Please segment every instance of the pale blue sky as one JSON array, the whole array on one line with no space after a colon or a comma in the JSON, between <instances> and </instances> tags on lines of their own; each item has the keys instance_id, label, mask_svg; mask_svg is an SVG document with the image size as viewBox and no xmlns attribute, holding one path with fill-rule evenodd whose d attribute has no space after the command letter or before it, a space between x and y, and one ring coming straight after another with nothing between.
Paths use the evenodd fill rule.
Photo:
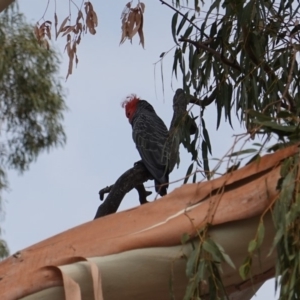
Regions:
<instances>
[{"instance_id":1,"label":"pale blue sky","mask_svg":"<svg viewBox=\"0 0 300 300\"><path fill-rule=\"evenodd\" d=\"M42 154L26 173L20 176L14 172L9 172L10 190L4 194L5 219L1 224L3 235L13 253L53 235L92 219L100 202L98 195L99 189L111 184L139 158L131 136L131 128L120 104L128 94L135 93L152 104L160 117L169 125L172 115L172 100L174 91L181 86L181 81L173 80L173 91L171 87L171 72L174 49L164 61L165 98L162 93L159 64L156 70L156 81L154 77L154 64L159 58L160 54L172 48L174 44L171 34L171 20L173 12L158 1L145 0L146 7L144 28L145 40L145 50L139 45L138 38L134 37L132 46L128 41L120 47L121 28L120 15L127 1L92 1L99 20L96 36L86 35L78 48L79 66L64 84L68 92L67 103L70 110L65 115L65 127L68 139L65 147ZM205 118L212 142L213 157L221 158L233 143L233 134L242 131L236 122L234 132L228 123L222 123L221 128L216 132L216 113L213 105L205 112ZM43 14L48 0L21 0L20 9L26 16L28 21L35 23ZM190 157L182 151L180 168L171 174L170 180L176 180L184 176L190 163ZM274 299L274 282L266 284L254 299ZM134 190L122 201L121 210L138 205L137 194ZM59 23L68 15L68 1L57 1ZM61 76L65 78L68 62L66 54L62 54ZM54 1L50 1L50 5L45 18L53 21L54 9ZM64 48L65 40L60 38L53 45L62 52ZM170 192L182 183L170 184ZM147 182L145 186L151 186L153 182ZM157 90L157 98L155 92L155 85ZM199 111L196 107L195 114Z\"/></svg>"}]
</instances>

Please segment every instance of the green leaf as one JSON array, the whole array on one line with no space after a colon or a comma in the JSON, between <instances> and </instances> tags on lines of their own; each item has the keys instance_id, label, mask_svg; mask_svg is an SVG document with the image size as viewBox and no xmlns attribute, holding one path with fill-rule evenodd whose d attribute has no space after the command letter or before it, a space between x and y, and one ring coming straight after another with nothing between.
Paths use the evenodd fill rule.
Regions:
<instances>
[{"instance_id":1,"label":"green leaf","mask_svg":"<svg viewBox=\"0 0 300 300\"><path fill-rule=\"evenodd\" d=\"M257 152L257 149L251 148L247 149L246 149L231 153L232 154L227 155L227 157L239 156L240 155L252 153Z\"/></svg>"},{"instance_id":2,"label":"green leaf","mask_svg":"<svg viewBox=\"0 0 300 300\"><path fill-rule=\"evenodd\" d=\"M175 76L177 80L177 67L178 63L181 59L181 55L182 56L180 48L176 48L175 51L174 56L174 60L173 65L172 72L175 73Z\"/></svg>"},{"instance_id":3,"label":"green leaf","mask_svg":"<svg viewBox=\"0 0 300 300\"><path fill-rule=\"evenodd\" d=\"M189 167L187 171L186 176L184 180L184 184L186 184L190 176L190 174L191 174L193 169L194 163L192 163Z\"/></svg>"},{"instance_id":4,"label":"green leaf","mask_svg":"<svg viewBox=\"0 0 300 300\"><path fill-rule=\"evenodd\" d=\"M249 243L248 248L248 252L251 253L257 248L257 241L255 240L251 240Z\"/></svg>"},{"instance_id":5,"label":"green leaf","mask_svg":"<svg viewBox=\"0 0 300 300\"><path fill-rule=\"evenodd\" d=\"M229 265L234 269L236 269L236 268L233 262L229 256L229 255L224 252L222 254L224 259L227 263Z\"/></svg>"},{"instance_id":6,"label":"green leaf","mask_svg":"<svg viewBox=\"0 0 300 300\"><path fill-rule=\"evenodd\" d=\"M192 182L195 183L197 182L197 174L198 173L194 172Z\"/></svg>"},{"instance_id":7,"label":"green leaf","mask_svg":"<svg viewBox=\"0 0 300 300\"><path fill-rule=\"evenodd\" d=\"M190 35L193 29L193 26L189 26L187 30L186 31L183 36L184 38L188 38Z\"/></svg>"},{"instance_id":8,"label":"green leaf","mask_svg":"<svg viewBox=\"0 0 300 300\"><path fill-rule=\"evenodd\" d=\"M225 110L225 116L226 120L228 118L230 126L232 127L231 116L231 109L232 91L232 85L225 82L221 87L221 91L223 99L223 103Z\"/></svg>"},{"instance_id":9,"label":"green leaf","mask_svg":"<svg viewBox=\"0 0 300 300\"><path fill-rule=\"evenodd\" d=\"M207 265L204 259L201 259L198 266L197 273L196 282L199 283L202 278L202 281L205 277L206 269L207 269Z\"/></svg>"},{"instance_id":10,"label":"green leaf","mask_svg":"<svg viewBox=\"0 0 300 300\"><path fill-rule=\"evenodd\" d=\"M171 24L172 32L173 39L176 44L179 45L176 38L176 28L178 17L178 12L177 12L173 15Z\"/></svg>"},{"instance_id":11,"label":"green leaf","mask_svg":"<svg viewBox=\"0 0 300 300\"><path fill-rule=\"evenodd\" d=\"M247 257L244 261L244 263L240 266L239 271L239 273L242 279L245 280L246 280L249 274L251 268L252 262L252 261L251 257Z\"/></svg>"},{"instance_id":12,"label":"green leaf","mask_svg":"<svg viewBox=\"0 0 300 300\"><path fill-rule=\"evenodd\" d=\"M273 118L264 114L251 109L250 109L246 112L250 115L257 118L258 121L272 121L273 119Z\"/></svg>"},{"instance_id":13,"label":"green leaf","mask_svg":"<svg viewBox=\"0 0 300 300\"><path fill-rule=\"evenodd\" d=\"M208 132L206 128L204 119L202 117L201 122L202 120L203 136L206 143L210 154L212 155L212 153L210 141Z\"/></svg>"},{"instance_id":14,"label":"green leaf","mask_svg":"<svg viewBox=\"0 0 300 300\"><path fill-rule=\"evenodd\" d=\"M216 33L217 29L217 21L213 22L211 26L210 37L214 37Z\"/></svg>"},{"instance_id":15,"label":"green leaf","mask_svg":"<svg viewBox=\"0 0 300 300\"><path fill-rule=\"evenodd\" d=\"M218 11L221 0L216 0L212 2L212 4L209 9L207 13L206 12L206 17L203 23L204 25L205 26L207 22L207 20L209 16L214 9L217 9Z\"/></svg>"},{"instance_id":16,"label":"green leaf","mask_svg":"<svg viewBox=\"0 0 300 300\"><path fill-rule=\"evenodd\" d=\"M210 179L210 172L208 158L208 148L207 144L203 139L202 144L202 151L203 165L205 173L208 179Z\"/></svg>"},{"instance_id":17,"label":"green leaf","mask_svg":"<svg viewBox=\"0 0 300 300\"><path fill-rule=\"evenodd\" d=\"M217 129L219 128L222 114L223 104L223 98L221 93L219 89L217 88L216 98L217 110ZM216 62L214 62L213 65L213 66L215 70L215 66ZM216 70L216 74L218 71L219 70Z\"/></svg>"},{"instance_id":18,"label":"green leaf","mask_svg":"<svg viewBox=\"0 0 300 300\"><path fill-rule=\"evenodd\" d=\"M286 177L288 173L289 173L292 168L293 164L293 159L294 158L290 157L286 159L285 159L282 164L281 167L280 173L281 177Z\"/></svg>"},{"instance_id":19,"label":"green leaf","mask_svg":"<svg viewBox=\"0 0 300 300\"><path fill-rule=\"evenodd\" d=\"M297 127L295 126L283 126L275 122L269 121L259 121L253 120L253 122L267 127L274 130L278 130L282 132L292 133L295 132L295 131Z\"/></svg>"},{"instance_id":20,"label":"green leaf","mask_svg":"<svg viewBox=\"0 0 300 300\"><path fill-rule=\"evenodd\" d=\"M185 23L188 17L189 12L187 12L182 19L177 29L176 35L180 35L179 34Z\"/></svg>"},{"instance_id":21,"label":"green leaf","mask_svg":"<svg viewBox=\"0 0 300 300\"><path fill-rule=\"evenodd\" d=\"M294 117L294 116L291 112L287 111L281 111L277 114L277 118L285 118L283 119Z\"/></svg>"},{"instance_id":22,"label":"green leaf","mask_svg":"<svg viewBox=\"0 0 300 300\"><path fill-rule=\"evenodd\" d=\"M195 269L196 271L198 256L198 251L200 251L196 248L197 249L192 250L191 254L189 255L188 260L186 266L186 274L188 277L192 277L194 273Z\"/></svg>"},{"instance_id":23,"label":"green leaf","mask_svg":"<svg viewBox=\"0 0 300 300\"><path fill-rule=\"evenodd\" d=\"M253 162L259 162L261 158L262 157L258 154L255 154L255 155L251 157L251 159L245 164L247 165Z\"/></svg>"},{"instance_id":24,"label":"green leaf","mask_svg":"<svg viewBox=\"0 0 300 300\"><path fill-rule=\"evenodd\" d=\"M186 244L190 239L190 235L186 233L184 233L181 238L181 242L182 244Z\"/></svg>"},{"instance_id":25,"label":"green leaf","mask_svg":"<svg viewBox=\"0 0 300 300\"><path fill-rule=\"evenodd\" d=\"M230 257L226 254L224 249L221 245L216 242L214 242L214 243L219 250L222 256L224 261L228 263L228 265L230 265L233 269L237 269L236 268L233 262Z\"/></svg>"}]
</instances>

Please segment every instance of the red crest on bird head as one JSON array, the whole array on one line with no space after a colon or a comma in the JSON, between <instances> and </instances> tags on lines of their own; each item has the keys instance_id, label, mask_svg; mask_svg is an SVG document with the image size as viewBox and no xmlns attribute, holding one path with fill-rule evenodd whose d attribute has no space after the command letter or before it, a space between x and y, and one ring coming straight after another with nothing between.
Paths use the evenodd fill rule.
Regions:
<instances>
[{"instance_id":1,"label":"red crest on bird head","mask_svg":"<svg viewBox=\"0 0 300 300\"><path fill-rule=\"evenodd\" d=\"M135 94L131 94L133 95L127 96L126 100L122 102L122 107L125 108L125 112L126 116L129 120L130 124L136 110L138 102L140 101L140 97L139 99Z\"/></svg>"}]
</instances>

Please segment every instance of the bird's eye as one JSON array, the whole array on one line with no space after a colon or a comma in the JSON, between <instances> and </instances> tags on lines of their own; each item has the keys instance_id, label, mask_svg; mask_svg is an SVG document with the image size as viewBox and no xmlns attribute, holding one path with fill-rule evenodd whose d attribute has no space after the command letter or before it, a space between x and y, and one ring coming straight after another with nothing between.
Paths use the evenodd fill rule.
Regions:
<instances>
[{"instance_id":1,"label":"bird's eye","mask_svg":"<svg viewBox=\"0 0 300 300\"><path fill-rule=\"evenodd\" d=\"M131 117L130 116L130 112L127 112L127 118Z\"/></svg>"}]
</instances>

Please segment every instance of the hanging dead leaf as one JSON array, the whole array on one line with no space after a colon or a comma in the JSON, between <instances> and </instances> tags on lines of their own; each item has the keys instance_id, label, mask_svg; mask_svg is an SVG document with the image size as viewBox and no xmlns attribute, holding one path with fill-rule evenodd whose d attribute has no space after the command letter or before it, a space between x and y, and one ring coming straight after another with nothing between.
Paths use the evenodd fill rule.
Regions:
<instances>
[{"instance_id":1,"label":"hanging dead leaf","mask_svg":"<svg viewBox=\"0 0 300 300\"><path fill-rule=\"evenodd\" d=\"M71 45L71 37L69 33L67 36L67 43L65 47L66 50L69 58L68 72L66 78L67 79L72 73L73 67L74 51L72 46Z\"/></svg>"},{"instance_id":2,"label":"hanging dead leaf","mask_svg":"<svg viewBox=\"0 0 300 300\"><path fill-rule=\"evenodd\" d=\"M142 11L142 15L144 13L145 9L145 4L141 2L139 3L140 5L139 6Z\"/></svg>"},{"instance_id":3,"label":"hanging dead leaf","mask_svg":"<svg viewBox=\"0 0 300 300\"><path fill-rule=\"evenodd\" d=\"M144 49L144 36L142 28L139 28L138 32L140 39L140 43Z\"/></svg>"},{"instance_id":4,"label":"hanging dead leaf","mask_svg":"<svg viewBox=\"0 0 300 300\"><path fill-rule=\"evenodd\" d=\"M131 8L131 2L128 2L123 10L122 15L121 13L122 27L121 25L122 33L120 43L120 44L124 43L126 39L129 39L132 43L132 39L138 32L140 39L140 45L141 43L144 49L144 44L143 23L143 14L145 10L145 4L141 2L139 2L137 6L135 8Z\"/></svg>"},{"instance_id":5,"label":"hanging dead leaf","mask_svg":"<svg viewBox=\"0 0 300 300\"><path fill-rule=\"evenodd\" d=\"M72 32L72 30L73 32L76 26L74 25L72 26L66 26L63 31L64 32L62 36L62 37Z\"/></svg>"},{"instance_id":6,"label":"hanging dead leaf","mask_svg":"<svg viewBox=\"0 0 300 300\"><path fill-rule=\"evenodd\" d=\"M55 36L57 40L57 34L58 36L57 32L58 18L56 12L54 13L55 27Z\"/></svg>"},{"instance_id":7,"label":"hanging dead leaf","mask_svg":"<svg viewBox=\"0 0 300 300\"><path fill-rule=\"evenodd\" d=\"M50 21L46 21L39 25L39 23L37 23L34 28L34 34L37 39L37 40L40 45L41 46L47 49L51 48L50 47L48 40L51 40L51 28L52 22Z\"/></svg>"},{"instance_id":8,"label":"hanging dead leaf","mask_svg":"<svg viewBox=\"0 0 300 300\"><path fill-rule=\"evenodd\" d=\"M72 75L74 62L75 60L76 68L79 61L77 55L77 47L81 42L82 35L88 30L92 35L96 34L96 29L95 29L98 25L98 18L96 13L91 2L89 1L85 2L84 5L85 17L83 10L79 9L77 5L72 1L69 3L74 5L77 9L76 23L72 23L71 12L71 8L69 15L63 20L58 29L58 17L55 11L54 14L54 21L55 39L57 39L59 35L66 38L66 44L64 50L67 54L69 59L68 71L67 73L66 80L71 73ZM52 38L51 29L52 22L47 20L41 24L37 23L34 27L34 34L39 44L47 49L51 48L49 42ZM131 7L130 1L127 5L127 9ZM43 20L44 16L40 19ZM67 25L68 21L70 23Z\"/></svg>"},{"instance_id":9,"label":"hanging dead leaf","mask_svg":"<svg viewBox=\"0 0 300 300\"><path fill-rule=\"evenodd\" d=\"M144 24L143 13L142 14L141 9L140 7L140 12L141 12L140 17L141 15L140 25L138 31L139 36L140 40L140 43L144 49L144 40L143 25ZM142 2L141 4L143 4Z\"/></svg>"},{"instance_id":10,"label":"hanging dead leaf","mask_svg":"<svg viewBox=\"0 0 300 300\"><path fill-rule=\"evenodd\" d=\"M134 16L134 19L135 25L132 31L130 33L129 31L128 37L129 39L133 39L131 38L137 33L140 28L142 19L142 15L137 12L136 12Z\"/></svg>"},{"instance_id":11,"label":"hanging dead leaf","mask_svg":"<svg viewBox=\"0 0 300 300\"><path fill-rule=\"evenodd\" d=\"M78 24L81 18L84 22L84 19L83 14L81 10L80 11L79 9L78 14L76 21L76 24Z\"/></svg>"},{"instance_id":12,"label":"hanging dead leaf","mask_svg":"<svg viewBox=\"0 0 300 300\"><path fill-rule=\"evenodd\" d=\"M58 35L65 30L65 26L68 20L69 20L69 16L68 16L63 20L62 24L61 24L59 29L56 35L56 40L58 36Z\"/></svg>"},{"instance_id":13,"label":"hanging dead leaf","mask_svg":"<svg viewBox=\"0 0 300 300\"><path fill-rule=\"evenodd\" d=\"M49 27L46 27L46 34L49 40L51 40L51 32Z\"/></svg>"},{"instance_id":14,"label":"hanging dead leaf","mask_svg":"<svg viewBox=\"0 0 300 300\"><path fill-rule=\"evenodd\" d=\"M85 6L86 18L86 31L88 28L89 32L93 35L96 34L95 26L96 28L98 25L98 19L97 15L93 9L93 4L92 6L91 2L85 2Z\"/></svg>"}]
</instances>

